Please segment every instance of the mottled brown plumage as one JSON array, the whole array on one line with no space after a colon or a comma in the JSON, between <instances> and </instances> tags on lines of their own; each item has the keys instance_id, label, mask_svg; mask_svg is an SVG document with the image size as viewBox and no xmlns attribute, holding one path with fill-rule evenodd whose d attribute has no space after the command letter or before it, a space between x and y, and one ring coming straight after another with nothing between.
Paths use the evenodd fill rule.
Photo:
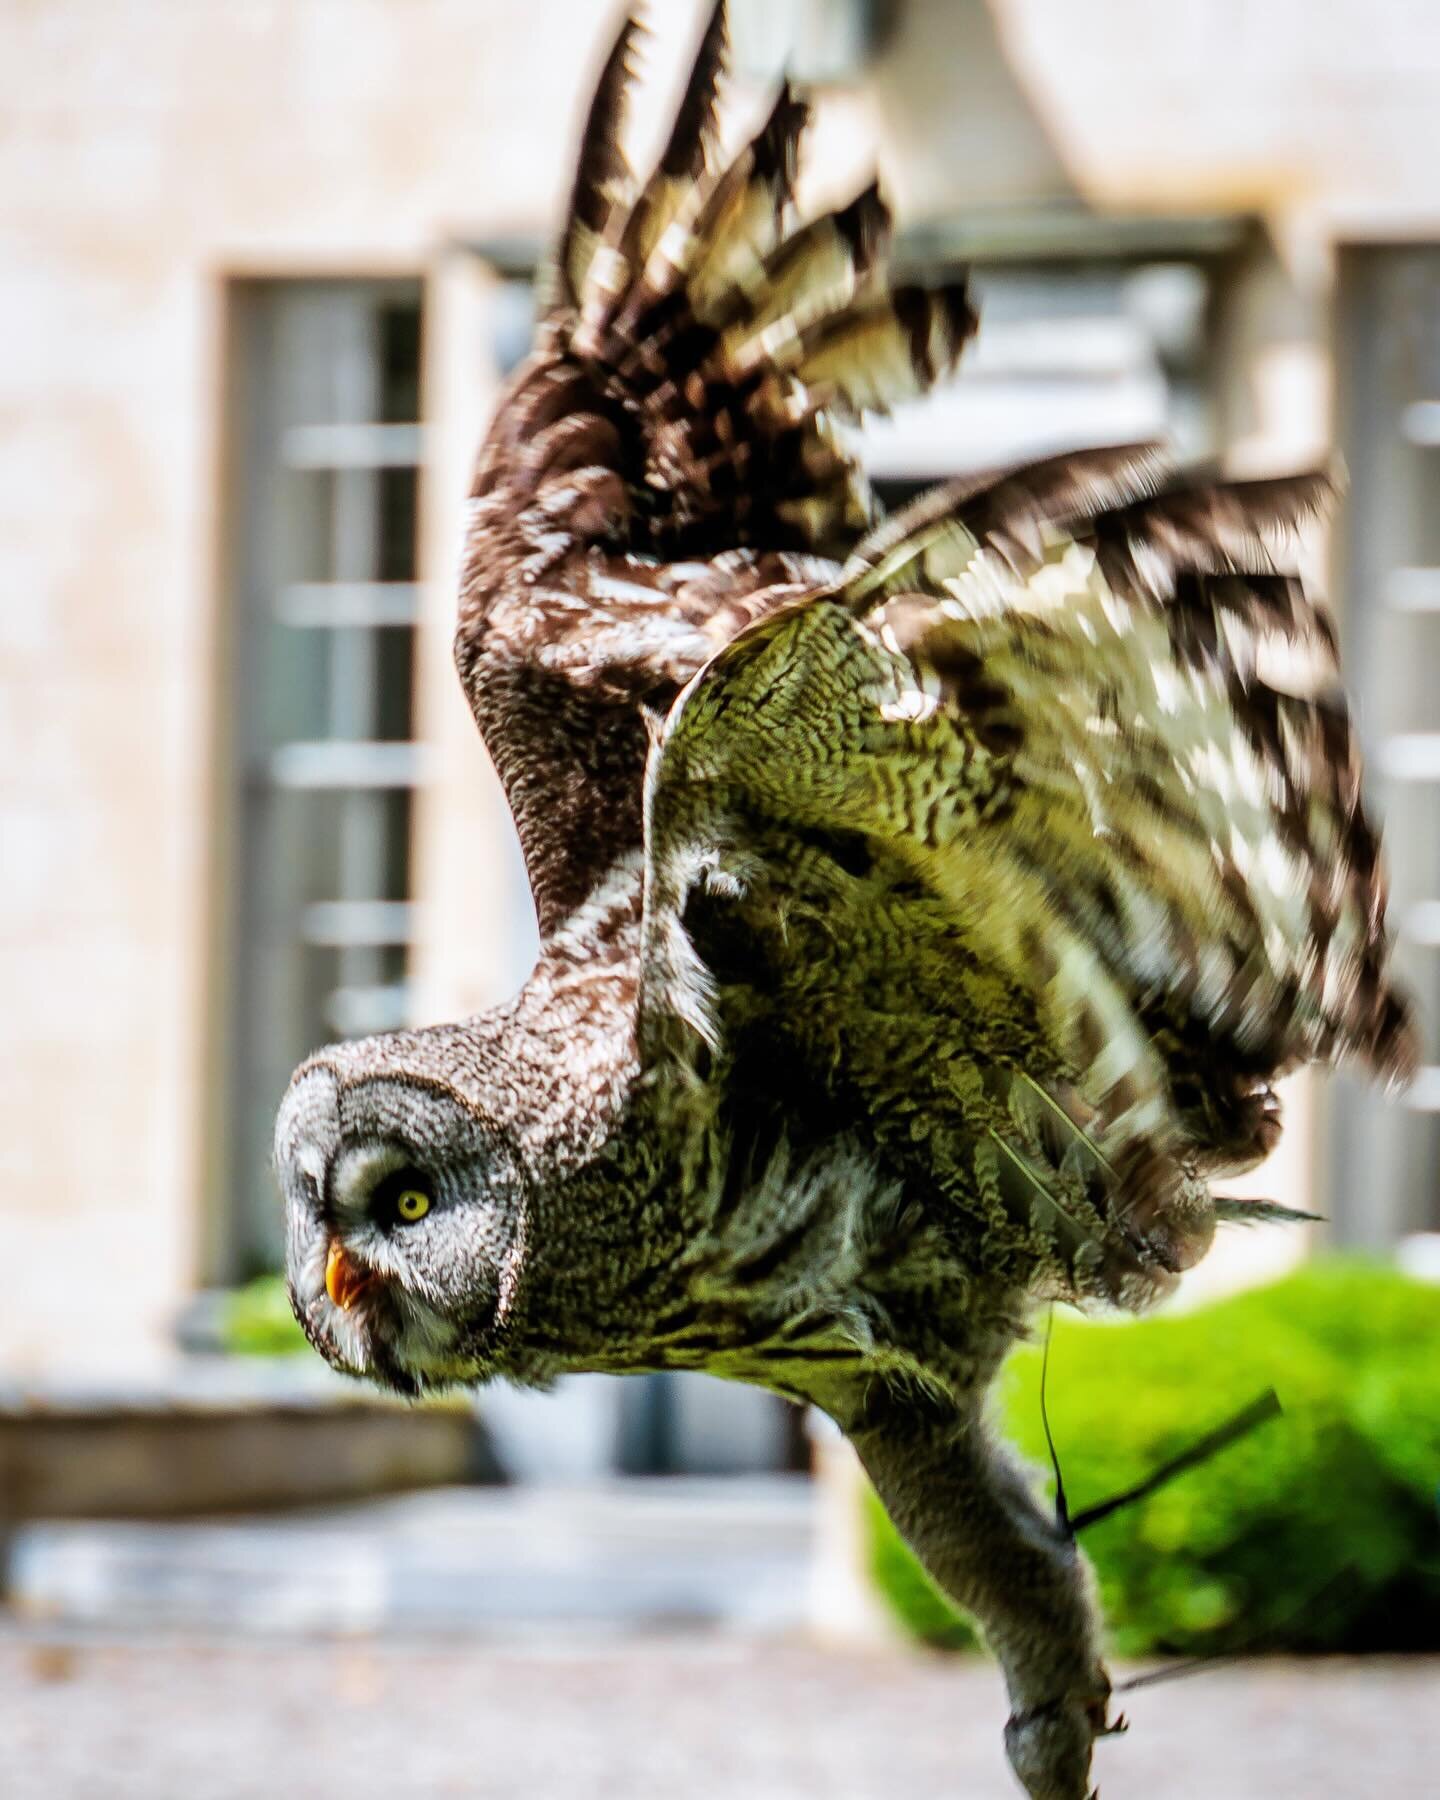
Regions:
<instances>
[{"instance_id":1,"label":"mottled brown plumage","mask_svg":"<svg viewBox=\"0 0 1440 1800\"><path fill-rule=\"evenodd\" d=\"M456 647L457 669L513 805L540 916L541 960L515 1002L475 1019L323 1049L298 1070L276 1129L296 1315L330 1361L406 1390L497 1375L537 1383L568 1369L703 1368L821 1406L849 1433L894 1518L944 1587L980 1617L1011 1691L1008 1753L1035 1800L1082 1800L1109 1696L1083 1563L982 1423L987 1385L1038 1297L1147 1304L1205 1251L1219 1216L1248 1216L1209 1184L1262 1158L1280 1129L1273 1082L1301 1062L1347 1060L1397 1078L1414 1055L1406 1009L1388 983L1383 882L1329 624L1275 558L1286 535L1329 491L1318 477L1246 485L1167 472L1152 447L1092 450L951 485L883 522L842 423L922 391L951 371L977 323L965 282L891 288L882 265L889 216L874 189L824 219L796 222L791 197L806 108L786 91L753 141L721 167L714 146L725 20L717 9L656 175L637 192L618 141L636 29L627 21L603 69L536 347L499 406L472 485Z\"/></svg>"}]
</instances>

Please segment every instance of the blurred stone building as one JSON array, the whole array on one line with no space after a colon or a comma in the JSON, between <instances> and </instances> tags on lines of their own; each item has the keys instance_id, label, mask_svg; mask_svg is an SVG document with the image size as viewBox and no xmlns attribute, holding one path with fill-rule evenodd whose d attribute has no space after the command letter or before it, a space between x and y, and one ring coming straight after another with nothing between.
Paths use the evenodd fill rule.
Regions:
<instances>
[{"instance_id":1,"label":"blurred stone building","mask_svg":"<svg viewBox=\"0 0 1440 1800\"><path fill-rule=\"evenodd\" d=\"M9 0L0 10L0 640L0 1372L83 1374L164 1366L193 1299L273 1263L278 1219L268 1171L268 1122L290 1064L316 1040L480 1006L519 984L533 949L533 924L506 813L449 668L452 567L468 462L501 375L525 350L532 262L567 181L578 103L609 28L610 8L583 0ZM1247 472L1343 453L1352 490L1328 560L1391 842L1402 953L1429 1013L1428 1070L1406 1104L1387 1107L1335 1085L1292 1093L1288 1146L1259 1187L1326 1210L1339 1238L1381 1244L1439 1223L1440 974L1440 9L1412 0L1172 0L734 0L743 113L784 59L813 85L820 112L811 186L825 193L880 166L899 207L904 258L925 270L973 264L987 312L980 348L954 392L872 431L874 461L896 489L1016 452L1158 431ZM772 1455L754 1418L667 1420L649 1426L703 1462L708 1430ZM690 0L654 0L653 66L677 71L697 21ZM641 95L636 138L654 140L667 94L661 81Z\"/></svg>"}]
</instances>

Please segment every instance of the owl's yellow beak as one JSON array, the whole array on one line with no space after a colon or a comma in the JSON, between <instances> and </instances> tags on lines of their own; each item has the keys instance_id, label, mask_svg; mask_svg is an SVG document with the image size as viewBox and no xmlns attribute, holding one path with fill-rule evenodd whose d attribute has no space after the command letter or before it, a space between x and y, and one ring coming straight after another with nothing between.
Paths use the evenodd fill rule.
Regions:
<instances>
[{"instance_id":1,"label":"owl's yellow beak","mask_svg":"<svg viewBox=\"0 0 1440 1800\"><path fill-rule=\"evenodd\" d=\"M338 1239L332 1239L328 1249L325 1278L326 1291L331 1301L342 1310L350 1310L361 1295L373 1285L376 1279L373 1272L364 1268L349 1255Z\"/></svg>"}]
</instances>

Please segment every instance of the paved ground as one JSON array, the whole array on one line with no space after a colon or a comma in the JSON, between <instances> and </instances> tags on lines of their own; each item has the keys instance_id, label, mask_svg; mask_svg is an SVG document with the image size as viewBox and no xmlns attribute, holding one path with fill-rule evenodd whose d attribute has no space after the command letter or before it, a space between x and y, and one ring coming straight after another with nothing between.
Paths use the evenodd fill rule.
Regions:
<instances>
[{"instance_id":1,"label":"paved ground","mask_svg":"<svg viewBox=\"0 0 1440 1800\"><path fill-rule=\"evenodd\" d=\"M396 1800L720 1800L1014 1800L998 1744L1003 1705L994 1670L973 1661L946 1662L905 1654L841 1655L784 1644L693 1636L578 1639L522 1649L455 1641L208 1644L147 1639L84 1643L0 1628L0 1790L7 1800L266 1800L299 1792L360 1793ZM1130 1736L1100 1747L1103 1800L1434 1800L1440 1793L1440 1662L1374 1662L1243 1665L1133 1696Z\"/></svg>"},{"instance_id":2,"label":"paved ground","mask_svg":"<svg viewBox=\"0 0 1440 1800\"><path fill-rule=\"evenodd\" d=\"M980 1660L941 1661L902 1652L831 1654L803 1645L817 1518L805 1482L760 1480L443 1491L308 1513L172 1524L40 1523L20 1528L9 1543L10 1615L0 1611L0 1800L277 1800L297 1793L361 1793L382 1800L931 1800L1015 1800L999 1744L1005 1702L995 1670ZM1133 1695L1130 1736L1101 1747L1098 1773L1107 1800L1440 1800L1440 1661L1242 1665Z\"/></svg>"},{"instance_id":3,"label":"paved ground","mask_svg":"<svg viewBox=\"0 0 1440 1800\"><path fill-rule=\"evenodd\" d=\"M649 1630L702 1626L745 1633L794 1631L805 1621L814 1524L813 1489L800 1477L612 1481L562 1486L439 1489L348 1506L211 1520L34 1522L13 1532L4 1573L4 1587L17 1615L58 1625L120 1631L167 1629L193 1634L483 1636L549 1628Z\"/></svg>"}]
</instances>

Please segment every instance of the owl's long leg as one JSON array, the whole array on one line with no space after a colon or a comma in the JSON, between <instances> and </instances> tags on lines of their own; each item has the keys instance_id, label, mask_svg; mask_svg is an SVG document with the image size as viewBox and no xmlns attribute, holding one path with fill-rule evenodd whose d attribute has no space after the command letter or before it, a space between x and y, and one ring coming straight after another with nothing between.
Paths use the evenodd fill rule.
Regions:
<instances>
[{"instance_id":1,"label":"owl's long leg","mask_svg":"<svg viewBox=\"0 0 1440 1800\"><path fill-rule=\"evenodd\" d=\"M888 1393L871 1399L847 1432L895 1525L942 1588L977 1618L1005 1676L1012 1709L1004 1737L1012 1768L1032 1800L1087 1800L1092 1742L1105 1731L1109 1684L1101 1658L1088 1568L1074 1543L1038 1505L1021 1470L988 1432L981 1415L981 1395L968 1413L910 1394Z\"/></svg>"}]
</instances>

